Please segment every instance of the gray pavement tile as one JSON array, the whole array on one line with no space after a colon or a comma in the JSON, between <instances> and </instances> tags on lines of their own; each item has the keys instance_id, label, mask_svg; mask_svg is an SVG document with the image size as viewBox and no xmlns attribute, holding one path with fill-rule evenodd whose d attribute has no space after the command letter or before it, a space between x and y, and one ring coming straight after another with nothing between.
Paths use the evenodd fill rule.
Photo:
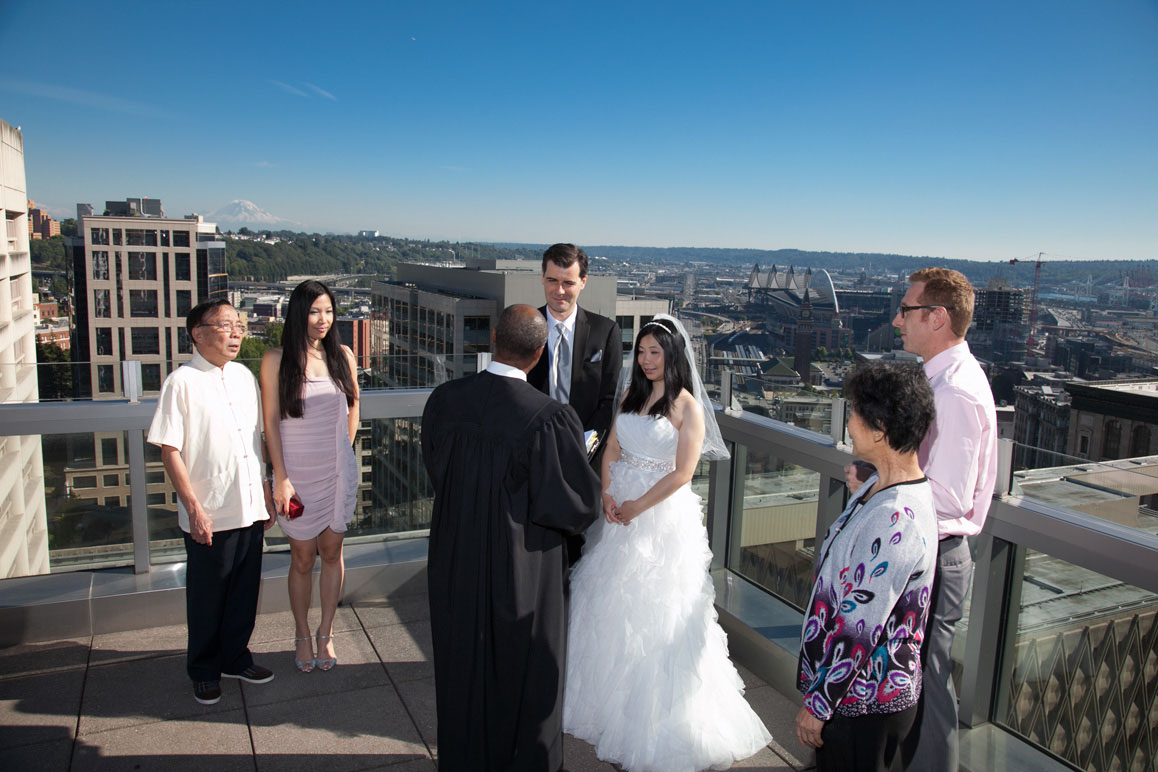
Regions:
<instances>
[{"instance_id":1,"label":"gray pavement tile","mask_svg":"<svg viewBox=\"0 0 1158 772\"><path fill-rule=\"evenodd\" d=\"M183 655L187 647L187 626L182 624L131 631L98 635L93 638L91 665L106 664L158 657Z\"/></svg>"},{"instance_id":2,"label":"gray pavement tile","mask_svg":"<svg viewBox=\"0 0 1158 772\"><path fill-rule=\"evenodd\" d=\"M754 689L767 686L767 684L750 670L737 662L733 661L735 666L745 685L746 689Z\"/></svg>"},{"instance_id":3,"label":"gray pavement tile","mask_svg":"<svg viewBox=\"0 0 1158 772\"><path fill-rule=\"evenodd\" d=\"M291 640L295 637L295 629L292 612L286 611L259 615L251 638L251 645L270 641ZM361 629L362 625L352 607L339 605L335 616L333 629L336 633ZM321 612L317 605L317 598L315 592L314 603L309 612L308 617L311 632L316 634Z\"/></svg>"},{"instance_id":4,"label":"gray pavement tile","mask_svg":"<svg viewBox=\"0 0 1158 772\"><path fill-rule=\"evenodd\" d=\"M429 607L427 596L423 595L405 597L386 602L361 602L355 605L355 610L363 625L367 628L429 620Z\"/></svg>"},{"instance_id":5,"label":"gray pavement tile","mask_svg":"<svg viewBox=\"0 0 1158 772\"><path fill-rule=\"evenodd\" d=\"M70 740L74 738L85 680L85 670L69 670L53 673L0 680L0 749L53 741Z\"/></svg>"},{"instance_id":6,"label":"gray pavement tile","mask_svg":"<svg viewBox=\"0 0 1158 772\"><path fill-rule=\"evenodd\" d=\"M426 748L407 714L397 693L389 685L253 707L248 710L258 770L360 770L429 758Z\"/></svg>"},{"instance_id":7,"label":"gray pavement tile","mask_svg":"<svg viewBox=\"0 0 1158 772\"><path fill-rule=\"evenodd\" d=\"M599 760L592 745L568 734L564 734L564 755L563 772L613 772L616 768L612 764Z\"/></svg>"},{"instance_id":8,"label":"gray pavement tile","mask_svg":"<svg viewBox=\"0 0 1158 772\"><path fill-rule=\"evenodd\" d=\"M769 747L796 770L809 768L815 765L815 751L798 743L795 733L795 718L801 704L797 699L788 697L769 687L747 690L745 697L772 735L773 739Z\"/></svg>"},{"instance_id":9,"label":"gray pavement tile","mask_svg":"<svg viewBox=\"0 0 1158 772\"><path fill-rule=\"evenodd\" d=\"M427 622L419 622L406 625L395 625L371 628L367 630L381 660L386 666L391 678L396 682L433 677L432 648L430 628Z\"/></svg>"},{"instance_id":10,"label":"gray pavement tile","mask_svg":"<svg viewBox=\"0 0 1158 772\"><path fill-rule=\"evenodd\" d=\"M384 766L378 766L367 769L365 772L435 772L437 765L432 759L421 759L420 760L410 761Z\"/></svg>"},{"instance_id":11,"label":"gray pavement tile","mask_svg":"<svg viewBox=\"0 0 1158 772\"><path fill-rule=\"evenodd\" d=\"M0 769L24 772L57 772L68 769L73 750L73 739L65 739L50 742L0 749Z\"/></svg>"},{"instance_id":12,"label":"gray pavement tile","mask_svg":"<svg viewBox=\"0 0 1158 772\"><path fill-rule=\"evenodd\" d=\"M437 755L437 720L435 687L433 678L427 678L397 683L397 690L412 720L429 748Z\"/></svg>"},{"instance_id":13,"label":"gray pavement tile","mask_svg":"<svg viewBox=\"0 0 1158 772\"><path fill-rule=\"evenodd\" d=\"M214 706L204 706L194 700L191 683L186 674L184 655L89 667L80 720L79 735L83 736L139 724L202 716L241 708L241 691L236 680L222 680L222 700Z\"/></svg>"},{"instance_id":14,"label":"gray pavement tile","mask_svg":"<svg viewBox=\"0 0 1158 772\"><path fill-rule=\"evenodd\" d=\"M72 759L71 772L88 772L92 770L131 770L167 772L174 770L205 770L209 772L220 770L252 770L254 765L252 748L244 710L232 710L227 712L176 720L140 724L82 737L78 740Z\"/></svg>"},{"instance_id":15,"label":"gray pavement tile","mask_svg":"<svg viewBox=\"0 0 1158 772\"><path fill-rule=\"evenodd\" d=\"M311 699L320 695L338 692L346 692L389 683L386 671L365 633L360 630L335 634L334 644L339 663L332 670L325 672L316 669L309 674L298 671L293 661L292 640L256 644L251 648L256 661L276 672L275 680L265 684L242 684L247 706L262 705L296 699Z\"/></svg>"},{"instance_id":16,"label":"gray pavement tile","mask_svg":"<svg viewBox=\"0 0 1158 772\"><path fill-rule=\"evenodd\" d=\"M24 644L0 649L0 679L11 677L23 677L36 674L83 668L87 665L91 638L85 637L38 643Z\"/></svg>"},{"instance_id":17,"label":"gray pavement tile","mask_svg":"<svg viewBox=\"0 0 1158 772\"><path fill-rule=\"evenodd\" d=\"M769 747L765 747L754 755L733 764L732 769L764 770L774 770L788 772L798 769L782 758Z\"/></svg>"}]
</instances>

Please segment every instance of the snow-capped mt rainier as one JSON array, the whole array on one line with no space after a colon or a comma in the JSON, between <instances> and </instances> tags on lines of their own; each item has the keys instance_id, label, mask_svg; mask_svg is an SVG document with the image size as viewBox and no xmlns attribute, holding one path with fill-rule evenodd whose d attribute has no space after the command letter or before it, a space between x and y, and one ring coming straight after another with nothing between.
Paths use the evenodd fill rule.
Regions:
<instances>
[{"instance_id":1,"label":"snow-capped mt rainier","mask_svg":"<svg viewBox=\"0 0 1158 772\"><path fill-rule=\"evenodd\" d=\"M251 230L299 230L303 223L279 217L262 209L251 201L239 199L204 215L205 220L216 223L221 230L235 231L246 226Z\"/></svg>"}]
</instances>

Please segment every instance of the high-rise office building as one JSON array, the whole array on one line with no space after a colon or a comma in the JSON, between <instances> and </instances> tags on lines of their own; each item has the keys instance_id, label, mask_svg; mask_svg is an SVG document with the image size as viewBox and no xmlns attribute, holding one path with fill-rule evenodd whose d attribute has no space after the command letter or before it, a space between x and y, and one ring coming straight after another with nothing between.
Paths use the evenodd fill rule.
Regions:
<instances>
[{"instance_id":1,"label":"high-rise office building","mask_svg":"<svg viewBox=\"0 0 1158 772\"><path fill-rule=\"evenodd\" d=\"M23 136L19 130L0 120L0 260L0 402L37 402L39 397L36 361L34 299L31 274ZM0 579L49 572L47 523L41 437L37 436L0 436L0 551Z\"/></svg>"},{"instance_id":2,"label":"high-rise office building","mask_svg":"<svg viewBox=\"0 0 1158 772\"><path fill-rule=\"evenodd\" d=\"M165 217L159 199L128 199L122 202L106 202L105 214L96 215L89 204L77 204L77 236L68 240L72 258L76 319L72 349L74 362L79 362L77 382L80 395L98 400L123 396L121 361L136 360L141 363L142 388L146 393L158 391L166 375L192 355L192 342L185 329L185 317L192 307L211 298L226 296L225 242L218 236L216 226L195 215L179 219Z\"/></svg>"}]
</instances>

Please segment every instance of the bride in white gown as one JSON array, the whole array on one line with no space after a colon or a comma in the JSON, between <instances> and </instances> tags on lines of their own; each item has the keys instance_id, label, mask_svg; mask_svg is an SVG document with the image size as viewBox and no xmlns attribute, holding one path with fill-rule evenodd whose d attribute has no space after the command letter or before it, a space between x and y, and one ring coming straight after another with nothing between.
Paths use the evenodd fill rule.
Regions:
<instances>
[{"instance_id":1,"label":"bride in white gown","mask_svg":"<svg viewBox=\"0 0 1158 772\"><path fill-rule=\"evenodd\" d=\"M619 763L627 772L691 772L708 768L723 769L763 748L772 738L744 698L742 681L728 657L726 636L717 621L709 569L711 555L702 518L701 500L689 486L700 457L723 458L727 455L697 374L688 364L686 335L678 321L663 314L640 329L629 385L608 439L602 465L604 516L587 532L588 546L572 574L568 649L564 703L564 730L594 745L598 758Z\"/></svg>"}]
</instances>

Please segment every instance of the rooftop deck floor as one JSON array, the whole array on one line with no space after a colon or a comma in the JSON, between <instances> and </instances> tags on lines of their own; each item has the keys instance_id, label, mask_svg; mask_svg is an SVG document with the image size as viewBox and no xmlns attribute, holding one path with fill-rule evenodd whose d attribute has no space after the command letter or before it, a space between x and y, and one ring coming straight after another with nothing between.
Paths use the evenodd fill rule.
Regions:
<instances>
[{"instance_id":1,"label":"rooftop deck floor","mask_svg":"<svg viewBox=\"0 0 1158 772\"><path fill-rule=\"evenodd\" d=\"M428 771L437 769L434 693L426 596L412 595L385 602L364 602L340 608L334 627L339 664L332 672L301 674L292 665L293 624L289 612L260 615L250 644L259 662L277 672L274 681L260 686L225 679L222 700L212 707L196 704L184 668L185 627L180 625L0 649L0 769L7 770L298 770L390 770L394 772ZM793 721L799 703L775 691L741 666L747 699L774 735L773 744L734 767L752 770L811 770L813 757L794 740ZM565 739L565 770L613 772L616 767L598 760L591 746L568 735Z\"/></svg>"}]
</instances>

